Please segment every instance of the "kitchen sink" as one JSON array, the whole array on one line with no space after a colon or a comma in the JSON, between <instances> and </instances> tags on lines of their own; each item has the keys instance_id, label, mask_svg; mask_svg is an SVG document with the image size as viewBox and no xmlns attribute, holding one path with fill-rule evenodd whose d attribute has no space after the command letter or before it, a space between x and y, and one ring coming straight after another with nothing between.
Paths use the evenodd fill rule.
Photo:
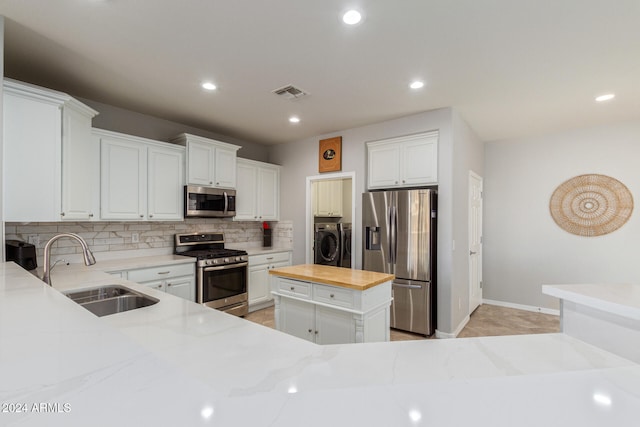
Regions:
<instances>
[{"instance_id":1,"label":"kitchen sink","mask_svg":"<svg viewBox=\"0 0 640 427\"><path fill-rule=\"evenodd\" d=\"M120 285L107 285L94 288L75 291L64 292L64 294L72 300L99 317L136 309L149 306L158 303L158 299L133 290Z\"/></svg>"}]
</instances>

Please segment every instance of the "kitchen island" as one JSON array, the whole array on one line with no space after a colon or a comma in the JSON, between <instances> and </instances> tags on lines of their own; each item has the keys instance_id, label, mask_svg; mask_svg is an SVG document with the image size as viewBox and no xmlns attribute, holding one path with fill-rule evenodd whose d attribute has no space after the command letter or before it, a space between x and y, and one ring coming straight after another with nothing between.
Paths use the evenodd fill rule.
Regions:
<instances>
[{"instance_id":1,"label":"kitchen island","mask_svg":"<svg viewBox=\"0 0 640 427\"><path fill-rule=\"evenodd\" d=\"M390 306L392 299L391 287L394 276L390 274L315 264L306 264L273 269L269 271L271 278L271 291L274 296L275 308L274 312L276 329L318 344L340 344L389 341L390 331Z\"/></svg>"},{"instance_id":2,"label":"kitchen island","mask_svg":"<svg viewBox=\"0 0 640 427\"><path fill-rule=\"evenodd\" d=\"M100 272L99 266L56 266L51 278L67 289L118 283L160 299L154 306L98 318L11 262L0 266L0 425L41 426L129 426L150 425L287 426L368 425L506 426L525 425L636 426L640 410L640 365L563 334L555 334L320 346L206 307Z\"/></svg>"},{"instance_id":3,"label":"kitchen island","mask_svg":"<svg viewBox=\"0 0 640 427\"><path fill-rule=\"evenodd\" d=\"M560 298L561 324L561 332L597 346L618 355L640 363L640 285L630 284L567 284L563 285L543 285L542 293Z\"/></svg>"}]
</instances>

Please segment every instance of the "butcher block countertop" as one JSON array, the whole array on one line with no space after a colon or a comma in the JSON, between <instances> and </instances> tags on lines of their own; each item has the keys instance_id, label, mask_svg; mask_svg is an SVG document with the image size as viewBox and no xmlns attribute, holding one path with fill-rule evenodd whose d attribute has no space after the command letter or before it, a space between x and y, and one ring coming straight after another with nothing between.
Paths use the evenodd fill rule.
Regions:
<instances>
[{"instance_id":1,"label":"butcher block countertop","mask_svg":"<svg viewBox=\"0 0 640 427\"><path fill-rule=\"evenodd\" d=\"M323 265L305 264L274 269L270 270L269 274L278 276L330 285L363 291L370 288L394 279L394 275L390 274Z\"/></svg>"}]
</instances>

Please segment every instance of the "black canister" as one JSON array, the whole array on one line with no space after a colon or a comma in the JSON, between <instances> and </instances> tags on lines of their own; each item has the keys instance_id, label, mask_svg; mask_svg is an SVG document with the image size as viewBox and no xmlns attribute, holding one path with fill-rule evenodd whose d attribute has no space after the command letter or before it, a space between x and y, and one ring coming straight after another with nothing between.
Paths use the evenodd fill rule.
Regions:
<instances>
[{"instance_id":1,"label":"black canister","mask_svg":"<svg viewBox=\"0 0 640 427\"><path fill-rule=\"evenodd\" d=\"M6 240L5 244L6 254L6 260L15 262L26 270L32 270L37 268L36 251L35 245L17 240Z\"/></svg>"},{"instance_id":2,"label":"black canister","mask_svg":"<svg viewBox=\"0 0 640 427\"><path fill-rule=\"evenodd\" d=\"M263 247L271 247L272 245L272 230L270 229L264 229L263 232Z\"/></svg>"}]
</instances>

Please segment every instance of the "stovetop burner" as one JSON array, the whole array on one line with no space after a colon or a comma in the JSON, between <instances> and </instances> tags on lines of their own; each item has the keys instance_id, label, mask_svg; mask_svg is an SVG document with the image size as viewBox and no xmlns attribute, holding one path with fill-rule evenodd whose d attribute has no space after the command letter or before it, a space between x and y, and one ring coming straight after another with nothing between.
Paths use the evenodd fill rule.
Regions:
<instances>
[{"instance_id":1,"label":"stovetop burner","mask_svg":"<svg viewBox=\"0 0 640 427\"><path fill-rule=\"evenodd\" d=\"M210 259L217 258L232 257L244 255L247 255L247 252L242 250L224 249L203 249L199 250L191 250L180 253L180 255L184 256L195 257L200 260L201 259Z\"/></svg>"},{"instance_id":2,"label":"stovetop burner","mask_svg":"<svg viewBox=\"0 0 640 427\"><path fill-rule=\"evenodd\" d=\"M249 259L246 251L242 250L228 249L224 247L224 237L222 233L191 233L187 234L175 234L175 247L174 254L179 255L198 258L197 266L202 267L214 265L221 265L245 262Z\"/></svg>"}]
</instances>

